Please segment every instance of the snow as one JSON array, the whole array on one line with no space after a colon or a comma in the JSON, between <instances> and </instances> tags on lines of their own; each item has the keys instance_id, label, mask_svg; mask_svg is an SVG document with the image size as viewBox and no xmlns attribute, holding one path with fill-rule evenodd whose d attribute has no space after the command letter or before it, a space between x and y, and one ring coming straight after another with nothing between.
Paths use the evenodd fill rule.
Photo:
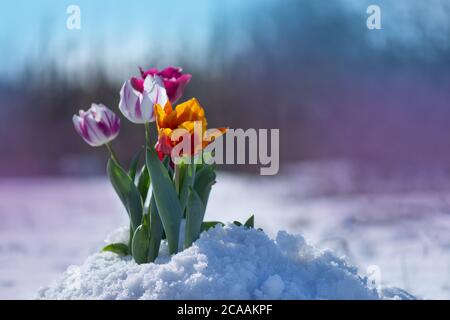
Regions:
<instances>
[{"instance_id":1,"label":"snow","mask_svg":"<svg viewBox=\"0 0 450 320\"><path fill-rule=\"evenodd\" d=\"M384 296L369 285L368 278L359 276L356 268L350 265L343 259L338 258L329 251L320 251L307 244L303 237L282 231L278 232L276 239L272 241L263 231L230 225L226 227L218 226L203 233L193 246L173 256L169 256L165 244L161 249L161 255L154 263L138 265L129 257L120 257L112 253L97 253L91 256L81 266L71 266L61 277L48 287L41 289L38 297L44 299L378 299ZM126 241L125 232L121 232L116 240Z\"/></svg>"},{"instance_id":2,"label":"snow","mask_svg":"<svg viewBox=\"0 0 450 320\"><path fill-rule=\"evenodd\" d=\"M276 274L269 276L262 284L261 288L255 290L255 297L258 299L276 299L280 298L285 288L285 285L282 278L277 274Z\"/></svg>"},{"instance_id":3,"label":"snow","mask_svg":"<svg viewBox=\"0 0 450 320\"><path fill-rule=\"evenodd\" d=\"M378 278L382 285L400 287L418 297L450 300L450 181L448 172L430 172L393 176L376 172L368 179L345 163L321 163L313 162L282 168L282 174L272 177L265 177L220 172L207 208L206 219L223 221L244 220L254 213L256 226L262 228L274 240L279 230L303 235L308 242L321 249L329 248L352 264L358 266L360 274ZM103 246L105 235L127 223L127 216L105 176L96 178L0 179L0 299L34 299L39 288L47 285L57 278L71 265L80 265ZM395 290L390 290L390 295L395 295Z\"/></svg>"}]
</instances>

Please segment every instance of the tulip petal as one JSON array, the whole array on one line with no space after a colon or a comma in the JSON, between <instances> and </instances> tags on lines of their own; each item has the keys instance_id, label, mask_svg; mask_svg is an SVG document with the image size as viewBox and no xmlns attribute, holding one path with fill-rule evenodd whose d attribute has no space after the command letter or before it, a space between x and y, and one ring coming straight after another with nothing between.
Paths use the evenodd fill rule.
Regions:
<instances>
[{"instance_id":1,"label":"tulip petal","mask_svg":"<svg viewBox=\"0 0 450 320\"><path fill-rule=\"evenodd\" d=\"M144 83L143 79L135 78L137 77L132 77L130 81L133 88L138 91L142 93L144 89L144 87L143 83Z\"/></svg>"},{"instance_id":2,"label":"tulip petal","mask_svg":"<svg viewBox=\"0 0 450 320\"><path fill-rule=\"evenodd\" d=\"M107 139L107 138L99 127L94 115L92 113L85 117L85 124L91 138L91 145L94 146L99 146L104 144Z\"/></svg>"},{"instance_id":3,"label":"tulip petal","mask_svg":"<svg viewBox=\"0 0 450 320\"><path fill-rule=\"evenodd\" d=\"M144 83L144 90L148 95L153 105L159 104L161 106L165 106L168 100L168 97L162 79L158 76L150 76L150 75L145 78Z\"/></svg>"},{"instance_id":4,"label":"tulip petal","mask_svg":"<svg viewBox=\"0 0 450 320\"><path fill-rule=\"evenodd\" d=\"M169 78L167 79L174 78L179 78L182 74L182 69L183 68L170 66L162 70L158 73L158 75L164 78Z\"/></svg>"},{"instance_id":5,"label":"tulip petal","mask_svg":"<svg viewBox=\"0 0 450 320\"><path fill-rule=\"evenodd\" d=\"M153 76L158 73L158 70L155 68L151 68L146 71L140 67L139 69L142 77L144 79L149 75Z\"/></svg>"},{"instance_id":6,"label":"tulip petal","mask_svg":"<svg viewBox=\"0 0 450 320\"><path fill-rule=\"evenodd\" d=\"M192 77L190 74L184 74L177 78L165 79L164 81L164 85L166 88L168 96L169 96L172 103L176 102L182 95L186 86L190 81Z\"/></svg>"},{"instance_id":7,"label":"tulip petal","mask_svg":"<svg viewBox=\"0 0 450 320\"><path fill-rule=\"evenodd\" d=\"M114 139L118 135L120 128L120 119L109 109L103 105L92 104L91 108L86 111L80 110L78 115L74 115L72 119L76 131L85 141L85 142L94 147L103 145Z\"/></svg>"},{"instance_id":8,"label":"tulip petal","mask_svg":"<svg viewBox=\"0 0 450 320\"><path fill-rule=\"evenodd\" d=\"M100 105L96 105L97 115L97 123L99 128L106 137L110 137L111 140L115 138L118 134L120 126L120 120L112 111L102 104L98 104Z\"/></svg>"},{"instance_id":9,"label":"tulip petal","mask_svg":"<svg viewBox=\"0 0 450 320\"><path fill-rule=\"evenodd\" d=\"M75 129L80 136L89 144L91 144L91 142L89 134L85 127L83 118L77 115L74 115L73 118L72 118Z\"/></svg>"},{"instance_id":10,"label":"tulip petal","mask_svg":"<svg viewBox=\"0 0 450 320\"><path fill-rule=\"evenodd\" d=\"M130 80L127 80L123 85L120 92L120 97L119 108L124 116L129 120L134 123L140 124L146 122L142 117L141 103L142 95L139 91L135 90L132 85Z\"/></svg>"},{"instance_id":11,"label":"tulip petal","mask_svg":"<svg viewBox=\"0 0 450 320\"><path fill-rule=\"evenodd\" d=\"M144 93L142 97L141 96L142 101L141 102L142 118L146 120L146 122L152 122L155 120L154 115L154 105L151 100L149 96L149 95Z\"/></svg>"}]
</instances>

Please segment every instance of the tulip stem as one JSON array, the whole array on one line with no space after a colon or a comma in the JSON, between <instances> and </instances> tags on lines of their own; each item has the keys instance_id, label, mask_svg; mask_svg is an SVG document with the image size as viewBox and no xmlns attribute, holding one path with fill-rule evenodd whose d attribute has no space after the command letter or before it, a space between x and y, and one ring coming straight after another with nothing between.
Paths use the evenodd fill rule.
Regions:
<instances>
[{"instance_id":1,"label":"tulip stem","mask_svg":"<svg viewBox=\"0 0 450 320\"><path fill-rule=\"evenodd\" d=\"M174 181L175 189L179 197L180 195L180 166L179 164L175 164L174 167Z\"/></svg>"},{"instance_id":2,"label":"tulip stem","mask_svg":"<svg viewBox=\"0 0 450 320\"><path fill-rule=\"evenodd\" d=\"M119 164L117 157L112 147L109 142L104 145L107 147L107 148L109 152L111 157L115 162Z\"/></svg>"},{"instance_id":3,"label":"tulip stem","mask_svg":"<svg viewBox=\"0 0 450 320\"><path fill-rule=\"evenodd\" d=\"M151 139L150 136L150 127L148 122L146 122L144 123L145 129L145 137L146 145L149 146L150 146Z\"/></svg>"}]
</instances>

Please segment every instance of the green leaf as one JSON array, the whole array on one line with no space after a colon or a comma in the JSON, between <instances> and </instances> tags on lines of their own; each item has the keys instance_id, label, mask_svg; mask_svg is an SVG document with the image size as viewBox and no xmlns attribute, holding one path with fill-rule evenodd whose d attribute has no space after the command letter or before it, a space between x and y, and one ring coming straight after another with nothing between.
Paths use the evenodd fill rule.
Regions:
<instances>
[{"instance_id":1,"label":"green leaf","mask_svg":"<svg viewBox=\"0 0 450 320\"><path fill-rule=\"evenodd\" d=\"M148 252L149 236L148 227L143 224L138 227L134 233L132 244L132 255L136 263L140 264L148 262Z\"/></svg>"},{"instance_id":2,"label":"green leaf","mask_svg":"<svg viewBox=\"0 0 450 320\"><path fill-rule=\"evenodd\" d=\"M238 221L234 221L233 224L237 226L242 226L242 223Z\"/></svg>"},{"instance_id":3,"label":"green leaf","mask_svg":"<svg viewBox=\"0 0 450 320\"><path fill-rule=\"evenodd\" d=\"M194 189L197 193L202 201L205 207L206 208L211 190L213 184L215 184L216 175L213 166L209 165L201 165L195 175Z\"/></svg>"},{"instance_id":4,"label":"green leaf","mask_svg":"<svg viewBox=\"0 0 450 320\"><path fill-rule=\"evenodd\" d=\"M174 171L171 164L171 158L169 156L165 156L162 162L165 168L166 168L169 175L170 179L172 179L174 174Z\"/></svg>"},{"instance_id":5,"label":"green leaf","mask_svg":"<svg viewBox=\"0 0 450 320\"><path fill-rule=\"evenodd\" d=\"M150 236L150 240L148 250L148 261L153 262L158 255L161 241L163 236L163 227L157 208L155 197L152 195L151 197L149 210L150 220L150 231L149 229Z\"/></svg>"},{"instance_id":6,"label":"green leaf","mask_svg":"<svg viewBox=\"0 0 450 320\"><path fill-rule=\"evenodd\" d=\"M164 228L168 243L169 251L172 254L178 252L179 231L181 220L183 214L178 197L167 170L160 161L154 149L148 147L146 161L153 187L153 192L155 199L157 208Z\"/></svg>"},{"instance_id":7,"label":"green leaf","mask_svg":"<svg viewBox=\"0 0 450 320\"><path fill-rule=\"evenodd\" d=\"M134 234L133 229L131 225L131 221L130 223L129 232L128 249L129 247L131 252L132 242L133 236ZM131 253L130 251L129 253Z\"/></svg>"},{"instance_id":8,"label":"green leaf","mask_svg":"<svg viewBox=\"0 0 450 320\"><path fill-rule=\"evenodd\" d=\"M125 256L129 254L128 246L126 244L122 243L113 243L104 247L101 251L104 252L112 252L122 256Z\"/></svg>"},{"instance_id":9,"label":"green leaf","mask_svg":"<svg viewBox=\"0 0 450 320\"><path fill-rule=\"evenodd\" d=\"M188 202L186 210L186 221L185 232L184 247L187 248L196 240L198 239L201 232L201 227L205 212L205 207L198 194L193 188L189 188L189 193Z\"/></svg>"},{"instance_id":10,"label":"green leaf","mask_svg":"<svg viewBox=\"0 0 450 320\"><path fill-rule=\"evenodd\" d=\"M225 224L221 222L217 221L210 221L206 222L203 222L201 225L201 232L209 230L209 229L213 228L218 225L225 226Z\"/></svg>"},{"instance_id":11,"label":"green leaf","mask_svg":"<svg viewBox=\"0 0 450 320\"><path fill-rule=\"evenodd\" d=\"M253 215L245 222L244 226L248 228L254 228L254 215Z\"/></svg>"},{"instance_id":12,"label":"green leaf","mask_svg":"<svg viewBox=\"0 0 450 320\"><path fill-rule=\"evenodd\" d=\"M145 164L141 169L139 174L137 178L137 189L138 189L140 193L144 203L147 198L151 182L150 177Z\"/></svg>"},{"instance_id":13,"label":"green leaf","mask_svg":"<svg viewBox=\"0 0 450 320\"><path fill-rule=\"evenodd\" d=\"M128 173L129 177L134 181L137 171L138 164L143 150L143 148L141 147L138 152L136 152L131 161Z\"/></svg>"},{"instance_id":14,"label":"green leaf","mask_svg":"<svg viewBox=\"0 0 450 320\"><path fill-rule=\"evenodd\" d=\"M115 190L122 202L126 209L128 213L133 231L140 225L142 220L143 204L142 198L140 194L133 181L118 163L114 159L109 159L107 167L108 175L111 182Z\"/></svg>"}]
</instances>

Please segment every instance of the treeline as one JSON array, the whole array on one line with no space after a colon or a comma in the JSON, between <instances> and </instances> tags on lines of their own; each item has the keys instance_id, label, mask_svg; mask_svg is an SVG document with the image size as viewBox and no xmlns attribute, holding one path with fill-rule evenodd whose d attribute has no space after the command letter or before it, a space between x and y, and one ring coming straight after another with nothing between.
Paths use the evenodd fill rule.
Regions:
<instances>
[{"instance_id":1,"label":"treeline","mask_svg":"<svg viewBox=\"0 0 450 320\"><path fill-rule=\"evenodd\" d=\"M450 163L448 139L450 135L450 72L450 32L446 28L439 37L428 32L430 21L417 12L414 27L422 32L406 43L391 20L386 21L382 31L370 31L365 27L365 11L351 10L341 1L331 2L325 7L318 1L268 1L257 7L249 7L241 12L228 12L218 5L213 23L207 54L201 63L181 50L172 63L183 67L194 76L185 93L185 97L196 96L207 110L210 126L229 126L235 128L280 128L280 150L282 163L309 159L348 158L390 165L409 163L424 165ZM48 53L44 51L28 61L29 65L16 79L0 82L0 175L22 175L103 173L106 153L90 151L73 130L70 116L80 108L86 108L93 102L101 102L114 109L118 106L120 85L124 78L111 76L94 54L91 63L79 66L82 76L74 76L53 64L57 56L65 53ZM125 159L143 140L142 128L123 121L123 131L115 144ZM145 67L154 66L162 67L160 58L165 52L151 51L137 63ZM138 72L129 62L118 61L117 66L121 74L133 74ZM450 8L443 5L444 14L450 17ZM236 21L240 21L240 29L236 31Z\"/></svg>"}]
</instances>

